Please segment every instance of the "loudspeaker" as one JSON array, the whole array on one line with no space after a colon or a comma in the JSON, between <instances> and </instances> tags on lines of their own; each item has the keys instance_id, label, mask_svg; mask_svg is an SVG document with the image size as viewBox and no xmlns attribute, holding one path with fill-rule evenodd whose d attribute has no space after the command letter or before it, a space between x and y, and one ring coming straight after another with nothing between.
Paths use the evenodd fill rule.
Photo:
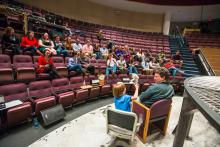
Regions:
<instances>
[{"instance_id":1,"label":"loudspeaker","mask_svg":"<svg viewBox=\"0 0 220 147\"><path fill-rule=\"evenodd\" d=\"M57 105L48 109L40 111L41 116L40 114L40 116L42 121L42 125L45 127L49 125L62 119L64 119L65 115L66 115L63 107L60 103L59 105Z\"/></svg>"}]
</instances>

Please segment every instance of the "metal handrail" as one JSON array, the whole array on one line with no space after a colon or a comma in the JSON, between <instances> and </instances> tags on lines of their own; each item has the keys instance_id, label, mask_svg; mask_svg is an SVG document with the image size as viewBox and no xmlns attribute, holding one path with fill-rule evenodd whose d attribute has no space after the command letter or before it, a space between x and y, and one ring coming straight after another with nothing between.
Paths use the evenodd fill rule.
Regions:
<instances>
[{"instance_id":1,"label":"metal handrail","mask_svg":"<svg viewBox=\"0 0 220 147\"><path fill-rule=\"evenodd\" d=\"M176 30L177 34L179 37L177 38L180 38L180 42L181 48L185 43L185 42L183 38L182 34L181 34L178 26L176 26Z\"/></svg>"}]
</instances>

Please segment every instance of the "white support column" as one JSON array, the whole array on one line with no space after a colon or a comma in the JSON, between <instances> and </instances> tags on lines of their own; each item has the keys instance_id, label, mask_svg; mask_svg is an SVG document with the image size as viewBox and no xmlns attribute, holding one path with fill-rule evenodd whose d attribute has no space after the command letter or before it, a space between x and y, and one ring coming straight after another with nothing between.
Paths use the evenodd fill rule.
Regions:
<instances>
[{"instance_id":1,"label":"white support column","mask_svg":"<svg viewBox=\"0 0 220 147\"><path fill-rule=\"evenodd\" d=\"M169 31L170 27L171 16L170 12L166 12L164 15L163 29L163 34L165 35L169 35Z\"/></svg>"}]
</instances>

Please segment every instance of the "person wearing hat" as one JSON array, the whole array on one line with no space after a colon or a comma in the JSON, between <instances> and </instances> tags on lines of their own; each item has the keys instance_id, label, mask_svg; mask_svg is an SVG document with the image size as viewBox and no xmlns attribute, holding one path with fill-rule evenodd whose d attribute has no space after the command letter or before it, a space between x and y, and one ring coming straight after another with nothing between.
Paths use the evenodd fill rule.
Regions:
<instances>
[{"instance_id":1,"label":"person wearing hat","mask_svg":"<svg viewBox=\"0 0 220 147\"><path fill-rule=\"evenodd\" d=\"M53 60L51 56L51 52L50 49L45 49L43 53L43 55L38 58L38 67L36 71L38 73L47 73L53 78L58 78L60 77L55 68L54 69L54 65Z\"/></svg>"}]
</instances>

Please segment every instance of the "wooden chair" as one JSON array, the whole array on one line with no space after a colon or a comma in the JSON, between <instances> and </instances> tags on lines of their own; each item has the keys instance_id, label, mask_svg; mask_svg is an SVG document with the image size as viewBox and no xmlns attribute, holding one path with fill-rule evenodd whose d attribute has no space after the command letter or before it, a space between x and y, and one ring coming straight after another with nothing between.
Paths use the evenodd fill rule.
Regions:
<instances>
[{"instance_id":1,"label":"wooden chair","mask_svg":"<svg viewBox=\"0 0 220 147\"><path fill-rule=\"evenodd\" d=\"M146 106L137 101L132 101L132 111L137 114L137 115L139 118L139 123L141 119L142 124L141 124L138 132L137 133L137 134L142 142L146 144L148 131L149 129L149 125L150 123L156 127L159 128L160 132L164 135L166 134L168 124L171 110L172 104L172 99L163 99L158 101L153 104L149 108Z\"/></svg>"}]
</instances>

